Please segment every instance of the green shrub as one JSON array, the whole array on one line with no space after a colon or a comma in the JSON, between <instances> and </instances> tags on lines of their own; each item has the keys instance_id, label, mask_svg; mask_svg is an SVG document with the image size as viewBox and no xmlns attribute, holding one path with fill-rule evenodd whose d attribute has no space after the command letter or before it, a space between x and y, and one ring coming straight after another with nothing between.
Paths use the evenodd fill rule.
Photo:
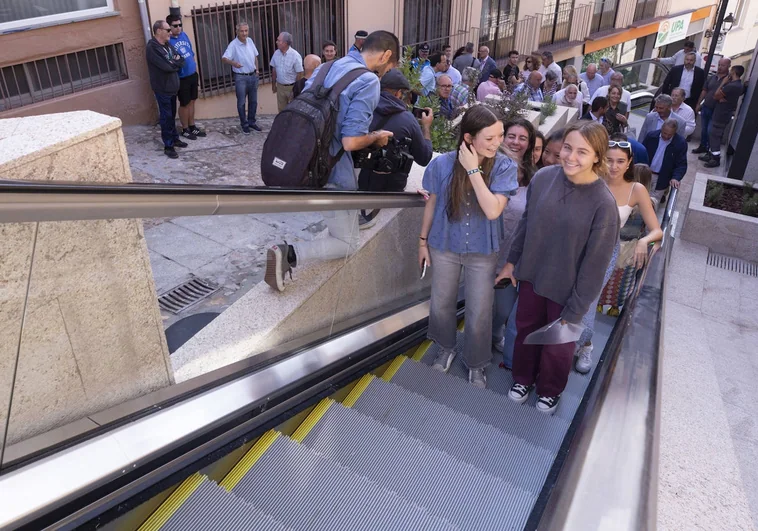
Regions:
<instances>
[{"instance_id":1,"label":"green shrub","mask_svg":"<svg viewBox=\"0 0 758 531\"><path fill-rule=\"evenodd\" d=\"M751 197L743 200L741 212L742 214L753 217L758 217L758 195L752 195Z\"/></svg>"},{"instance_id":2,"label":"green shrub","mask_svg":"<svg viewBox=\"0 0 758 531\"><path fill-rule=\"evenodd\" d=\"M723 195L724 189L723 185L720 183L715 183L709 180L706 196L706 203L713 205L719 203Z\"/></svg>"},{"instance_id":3,"label":"green shrub","mask_svg":"<svg viewBox=\"0 0 758 531\"><path fill-rule=\"evenodd\" d=\"M557 109L557 104L553 100L552 96L549 95L544 98L540 112L540 124L543 124L548 117L552 116L556 113Z\"/></svg>"}]
</instances>

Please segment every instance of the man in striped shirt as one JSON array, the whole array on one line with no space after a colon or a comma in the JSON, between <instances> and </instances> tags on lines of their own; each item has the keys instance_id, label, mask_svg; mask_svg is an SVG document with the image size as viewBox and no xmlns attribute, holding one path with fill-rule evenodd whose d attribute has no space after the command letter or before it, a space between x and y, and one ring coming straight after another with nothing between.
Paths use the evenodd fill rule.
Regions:
<instances>
[{"instance_id":1,"label":"man in striped shirt","mask_svg":"<svg viewBox=\"0 0 758 531\"><path fill-rule=\"evenodd\" d=\"M293 91L296 81L303 77L304 70L301 56L292 46L292 35L287 32L282 32L278 37L276 42L277 48L272 57L270 63L272 70L272 90L277 96L277 102L279 113L293 100Z\"/></svg>"}]
</instances>

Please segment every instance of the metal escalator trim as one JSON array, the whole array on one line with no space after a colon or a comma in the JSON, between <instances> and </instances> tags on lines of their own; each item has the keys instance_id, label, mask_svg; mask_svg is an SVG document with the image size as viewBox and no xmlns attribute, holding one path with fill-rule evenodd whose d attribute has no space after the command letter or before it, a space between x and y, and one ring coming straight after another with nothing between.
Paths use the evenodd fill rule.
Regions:
<instances>
[{"instance_id":1,"label":"metal escalator trim","mask_svg":"<svg viewBox=\"0 0 758 531\"><path fill-rule=\"evenodd\" d=\"M402 365L408 358L405 356L397 356L383 374L381 378L385 381L389 382Z\"/></svg>"},{"instance_id":2,"label":"metal escalator trim","mask_svg":"<svg viewBox=\"0 0 758 531\"><path fill-rule=\"evenodd\" d=\"M303 422L295 431L290 438L299 443L301 443L312 429L319 421L330 407L335 401L329 398L326 398L319 402L316 406L306 418Z\"/></svg>"},{"instance_id":3,"label":"metal escalator trim","mask_svg":"<svg viewBox=\"0 0 758 531\"><path fill-rule=\"evenodd\" d=\"M419 345L415 352L410 358L415 361L420 361L424 357L426 353L433 344L433 342L427 339Z\"/></svg>"},{"instance_id":4,"label":"metal escalator trim","mask_svg":"<svg viewBox=\"0 0 758 531\"><path fill-rule=\"evenodd\" d=\"M182 482L160 506L138 529L138 531L158 531L174 514L191 495L207 478L199 473L195 473Z\"/></svg>"},{"instance_id":5,"label":"metal escalator trim","mask_svg":"<svg viewBox=\"0 0 758 531\"><path fill-rule=\"evenodd\" d=\"M347 396L342 402L342 405L346 407L353 407L356 402L360 397L365 390L376 377L370 373L368 373L359 380Z\"/></svg>"},{"instance_id":6,"label":"metal escalator trim","mask_svg":"<svg viewBox=\"0 0 758 531\"><path fill-rule=\"evenodd\" d=\"M221 482L220 486L224 488L230 492L255 464L265 452L281 434L278 431L270 430L263 434L253 446Z\"/></svg>"}]
</instances>

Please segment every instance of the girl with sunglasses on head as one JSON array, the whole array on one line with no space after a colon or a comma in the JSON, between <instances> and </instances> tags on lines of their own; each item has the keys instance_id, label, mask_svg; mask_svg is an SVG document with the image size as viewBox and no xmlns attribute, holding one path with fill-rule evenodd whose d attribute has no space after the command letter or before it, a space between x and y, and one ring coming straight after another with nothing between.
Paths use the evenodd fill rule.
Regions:
<instances>
[{"instance_id":1,"label":"girl with sunglasses on head","mask_svg":"<svg viewBox=\"0 0 758 531\"><path fill-rule=\"evenodd\" d=\"M519 297L516 316L517 335L513 355L513 384L507 396L516 402L525 403L535 386L538 397L537 410L551 415L558 406L572 367L575 348L575 341L560 344L536 345L525 344L525 339L529 334L554 321L560 321L559 327L569 323L578 324L599 295L603 284L603 275L611 258L619 233L619 218L614 199L601 177L607 172L605 158L608 147L608 136L604 127L593 121L579 120L565 130L559 164L539 170L528 185L526 207L513 239L506 264L495 280L509 279L514 286L519 285Z\"/></svg>"},{"instance_id":2,"label":"girl with sunglasses on head","mask_svg":"<svg viewBox=\"0 0 758 531\"><path fill-rule=\"evenodd\" d=\"M614 135L610 141L606 156L608 169L604 179L615 199L619 216L620 228L624 227L634 209L638 208L647 229L647 235L634 242L622 242L616 246L613 257L604 278L604 286L619 268L623 269L630 266L639 269L645 265L648 255L648 245L661 240L663 235L648 191L645 186L636 181L631 143L622 135ZM586 327L578 342L576 371L585 374L592 368L592 337L594 333L594 324L598 298L582 321Z\"/></svg>"},{"instance_id":3,"label":"girl with sunglasses on head","mask_svg":"<svg viewBox=\"0 0 758 531\"><path fill-rule=\"evenodd\" d=\"M428 266L432 279L428 337L438 345L439 350L432 367L446 373L454 362L457 330L457 300L461 273L465 280L466 305L465 312L466 331L462 359L469 372L469 383L480 388L486 388L485 367L491 362L492 314L494 295L493 282L499 250L504 237L501 216L510 195L518 189L517 166L510 158L498 152L504 137L503 123L485 105L476 105L466 111L461 121L457 150L438 156L426 167L422 186L428 192L419 241L419 265L422 271Z\"/></svg>"}]
</instances>

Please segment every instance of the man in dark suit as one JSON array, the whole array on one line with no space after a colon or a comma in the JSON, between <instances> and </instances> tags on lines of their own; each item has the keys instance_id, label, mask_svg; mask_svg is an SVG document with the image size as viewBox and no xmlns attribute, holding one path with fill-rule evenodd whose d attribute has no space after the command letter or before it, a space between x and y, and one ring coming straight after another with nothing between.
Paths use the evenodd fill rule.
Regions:
<instances>
[{"instance_id":1,"label":"man in dark suit","mask_svg":"<svg viewBox=\"0 0 758 531\"><path fill-rule=\"evenodd\" d=\"M705 73L702 68L695 66L696 55L693 51L685 55L683 65L673 67L669 72L662 85L661 89L662 93L670 95L675 88L682 88L686 93L685 103L694 109L698 102L698 99L705 83Z\"/></svg>"},{"instance_id":2,"label":"man in dark suit","mask_svg":"<svg viewBox=\"0 0 758 531\"><path fill-rule=\"evenodd\" d=\"M497 65L494 59L491 58L489 54L491 52L487 46L480 46L479 50L480 72L481 72L480 79L480 83L483 83L489 79L489 77L493 70L497 69Z\"/></svg>"},{"instance_id":3,"label":"man in dark suit","mask_svg":"<svg viewBox=\"0 0 758 531\"><path fill-rule=\"evenodd\" d=\"M687 172L687 143L683 136L678 133L679 125L677 119L669 118L664 123L661 129L647 134L642 142L646 149L650 160L650 168L653 173L654 190L651 197L657 201L665 202L665 194L669 187L678 188L681 180Z\"/></svg>"}]
</instances>

